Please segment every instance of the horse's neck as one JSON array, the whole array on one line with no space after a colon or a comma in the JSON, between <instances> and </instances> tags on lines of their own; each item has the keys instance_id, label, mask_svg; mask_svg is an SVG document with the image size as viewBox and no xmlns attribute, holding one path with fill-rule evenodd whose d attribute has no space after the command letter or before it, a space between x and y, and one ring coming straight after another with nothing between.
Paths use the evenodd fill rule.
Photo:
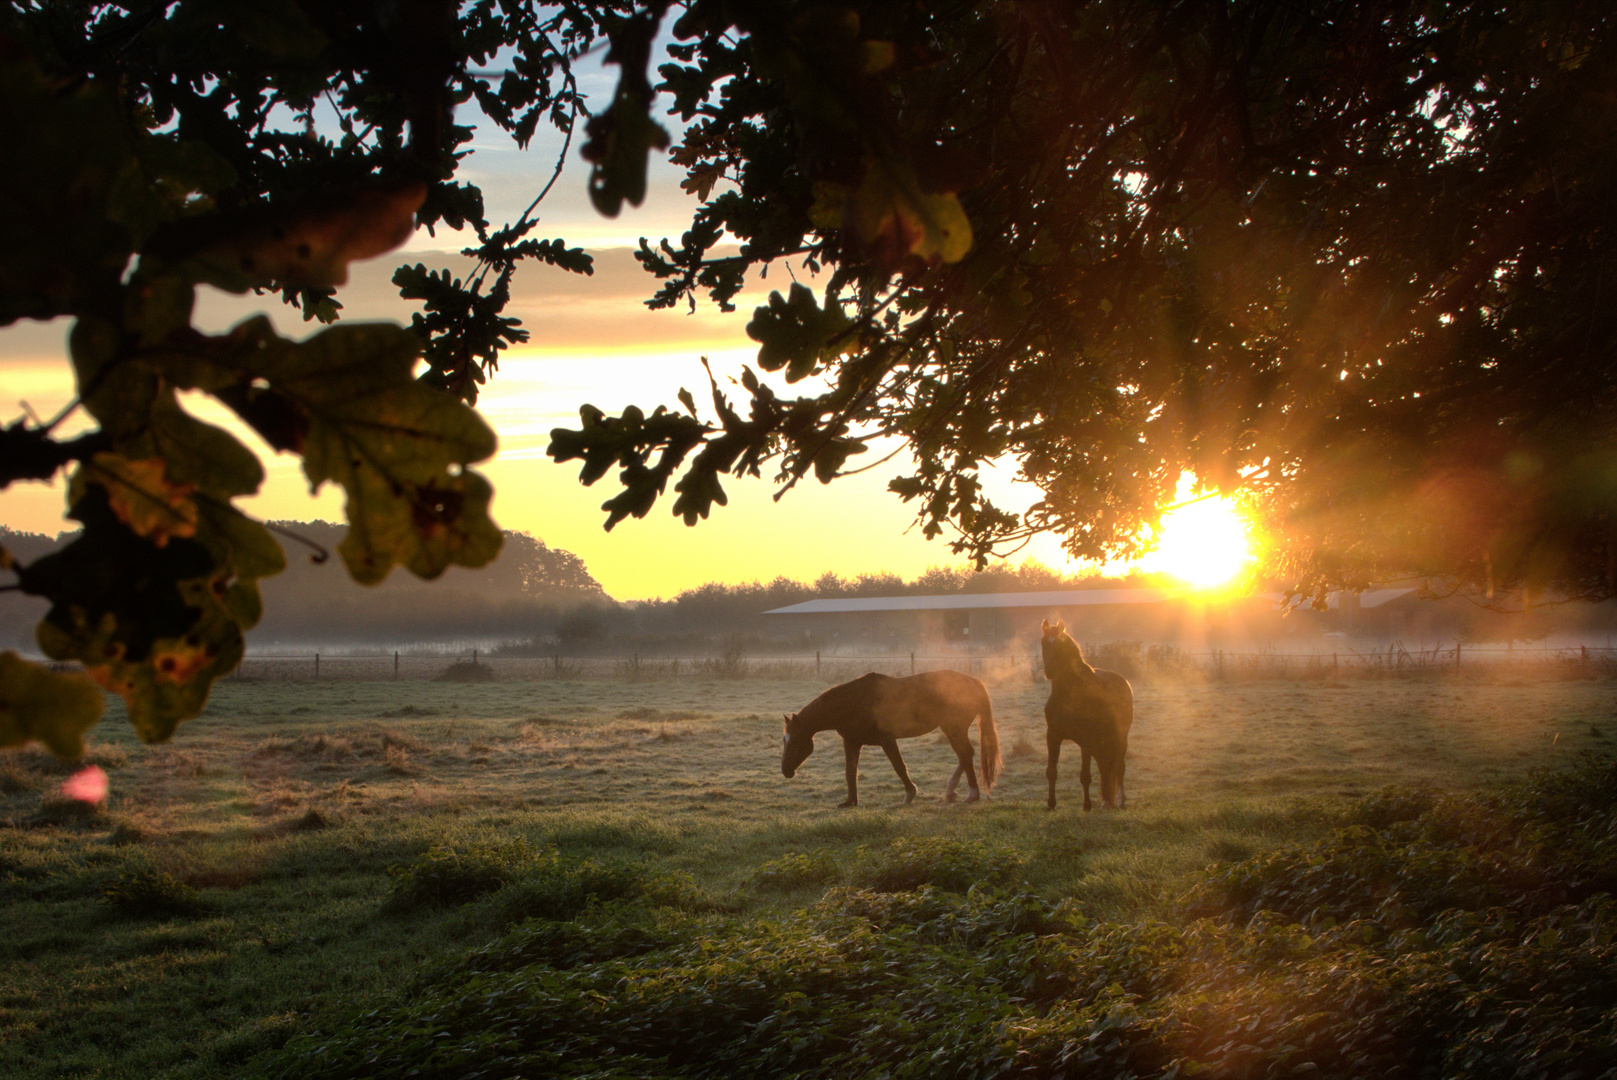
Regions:
<instances>
[{"instance_id":1,"label":"horse's neck","mask_svg":"<svg viewBox=\"0 0 1617 1080\"><path fill-rule=\"evenodd\" d=\"M1058 688L1085 689L1099 684L1101 680L1096 669L1080 660L1078 665L1056 672L1051 681Z\"/></svg>"},{"instance_id":2,"label":"horse's neck","mask_svg":"<svg viewBox=\"0 0 1617 1080\"><path fill-rule=\"evenodd\" d=\"M838 725L837 713L833 710L811 713L807 709L797 714L796 720L800 729L796 734L805 734L811 736L827 730L835 730Z\"/></svg>"}]
</instances>

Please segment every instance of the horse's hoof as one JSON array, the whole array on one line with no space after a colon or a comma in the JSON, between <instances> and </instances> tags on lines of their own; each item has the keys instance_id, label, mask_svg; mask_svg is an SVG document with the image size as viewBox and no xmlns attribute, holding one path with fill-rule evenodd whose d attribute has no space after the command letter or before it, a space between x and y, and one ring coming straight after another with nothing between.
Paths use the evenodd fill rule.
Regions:
<instances>
[{"instance_id":1,"label":"horse's hoof","mask_svg":"<svg viewBox=\"0 0 1617 1080\"><path fill-rule=\"evenodd\" d=\"M1056 803L1052 801L1047 803L1047 807L1046 808L1048 812L1053 812L1056 808Z\"/></svg>"},{"instance_id":2,"label":"horse's hoof","mask_svg":"<svg viewBox=\"0 0 1617 1080\"><path fill-rule=\"evenodd\" d=\"M918 791L907 791L905 796L904 805L911 805L914 801Z\"/></svg>"},{"instance_id":3,"label":"horse's hoof","mask_svg":"<svg viewBox=\"0 0 1617 1080\"><path fill-rule=\"evenodd\" d=\"M979 792L973 791L964 801L969 804L980 801L981 797Z\"/></svg>"},{"instance_id":4,"label":"horse's hoof","mask_svg":"<svg viewBox=\"0 0 1617 1080\"><path fill-rule=\"evenodd\" d=\"M843 802L838 804L837 808L840 809L852 808L857 806L857 800L846 800Z\"/></svg>"}]
</instances>

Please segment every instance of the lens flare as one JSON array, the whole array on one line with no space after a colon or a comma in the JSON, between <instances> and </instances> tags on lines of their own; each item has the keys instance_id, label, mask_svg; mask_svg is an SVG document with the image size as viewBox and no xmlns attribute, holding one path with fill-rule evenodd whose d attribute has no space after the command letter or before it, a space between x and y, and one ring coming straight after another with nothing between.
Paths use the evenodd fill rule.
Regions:
<instances>
[{"instance_id":1,"label":"lens flare","mask_svg":"<svg viewBox=\"0 0 1617 1080\"><path fill-rule=\"evenodd\" d=\"M95 765L89 765L71 776L62 783L61 792L67 798L92 804L100 803L107 798L109 787L108 777L102 769Z\"/></svg>"}]
</instances>

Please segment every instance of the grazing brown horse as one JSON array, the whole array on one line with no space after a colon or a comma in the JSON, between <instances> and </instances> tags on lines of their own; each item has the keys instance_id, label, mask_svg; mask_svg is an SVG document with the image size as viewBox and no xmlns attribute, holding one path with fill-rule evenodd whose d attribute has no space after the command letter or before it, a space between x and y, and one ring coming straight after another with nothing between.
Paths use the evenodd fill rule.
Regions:
<instances>
[{"instance_id":1,"label":"grazing brown horse","mask_svg":"<svg viewBox=\"0 0 1617 1080\"><path fill-rule=\"evenodd\" d=\"M1051 694L1046 704L1048 809L1055 809L1057 770L1062 741L1070 739L1078 744L1082 759L1080 778L1084 793L1083 810L1090 811L1090 757L1094 757L1100 769L1102 802L1105 806L1121 808L1125 805L1124 776L1128 736L1133 714L1132 688L1126 678L1116 672L1094 668L1085 661L1077 643L1066 633L1064 623L1041 622L1041 647L1046 678L1051 682Z\"/></svg>"},{"instance_id":2,"label":"grazing brown horse","mask_svg":"<svg viewBox=\"0 0 1617 1080\"><path fill-rule=\"evenodd\" d=\"M959 764L946 787L945 801L954 802L957 783L964 775L971 790L967 802L977 801L983 791L990 790L1003 765L990 699L983 682L949 669L900 678L873 672L826 690L797 713L786 716L782 774L789 779L812 751L814 734L832 729L843 737L846 763L847 798L840 807L857 806L858 761L863 745L881 746L904 786L906 806L914 800L918 789L910 779L896 741L941 729L956 752ZM973 719L980 718L982 791L972 765L973 749L968 732Z\"/></svg>"}]
</instances>

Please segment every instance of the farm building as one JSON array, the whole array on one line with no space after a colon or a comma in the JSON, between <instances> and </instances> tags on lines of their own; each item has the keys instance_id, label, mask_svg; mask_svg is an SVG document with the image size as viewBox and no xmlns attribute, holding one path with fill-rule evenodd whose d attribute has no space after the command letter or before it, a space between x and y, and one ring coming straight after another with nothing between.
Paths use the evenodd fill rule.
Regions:
<instances>
[{"instance_id":1,"label":"farm building","mask_svg":"<svg viewBox=\"0 0 1617 1080\"><path fill-rule=\"evenodd\" d=\"M1543 605L1528 613L1498 613L1459 596L1434 600L1413 583L1355 592L1330 593L1323 612L1302 606L1287 611L1283 592L1267 592L1229 598L1172 589L1065 589L1052 592L960 593L914 597L863 597L810 600L764 613L792 629L853 646L931 640L987 647L1035 639L1041 619L1062 619L1079 640L1174 645L1195 650L1272 645L1302 652L1330 652L1333 642L1399 642L1412 647L1456 642L1602 642L1617 629L1617 605Z\"/></svg>"},{"instance_id":2,"label":"farm building","mask_svg":"<svg viewBox=\"0 0 1617 1080\"><path fill-rule=\"evenodd\" d=\"M1284 640L1330 632L1383 632L1388 619L1377 616L1378 609L1415 594L1413 587L1374 590L1342 601L1333 594L1328 612L1285 611L1280 592L1211 600L1207 594L1160 588L1102 588L1031 592L844 598L812 600L765 612L803 630L850 644L929 640L989 646L1036 637L1041 619L1063 619L1078 638L1091 641L1127 640L1201 647Z\"/></svg>"},{"instance_id":3,"label":"farm building","mask_svg":"<svg viewBox=\"0 0 1617 1080\"><path fill-rule=\"evenodd\" d=\"M1617 620L1611 604L1546 607L1529 615L1492 613L1463 598L1432 599L1414 584L1398 584L1357 593L1330 593L1324 612L1300 606L1287 611L1282 593L1274 591L1233 598L1168 588L1095 588L1037 592L891 596L812 600L764 612L785 626L851 646L931 640L992 647L1036 638L1041 619L1064 620L1077 638L1090 642L1133 641L1198 649L1266 645L1328 652L1335 640L1435 645L1457 641L1499 641L1556 638L1602 639Z\"/></svg>"}]
</instances>

